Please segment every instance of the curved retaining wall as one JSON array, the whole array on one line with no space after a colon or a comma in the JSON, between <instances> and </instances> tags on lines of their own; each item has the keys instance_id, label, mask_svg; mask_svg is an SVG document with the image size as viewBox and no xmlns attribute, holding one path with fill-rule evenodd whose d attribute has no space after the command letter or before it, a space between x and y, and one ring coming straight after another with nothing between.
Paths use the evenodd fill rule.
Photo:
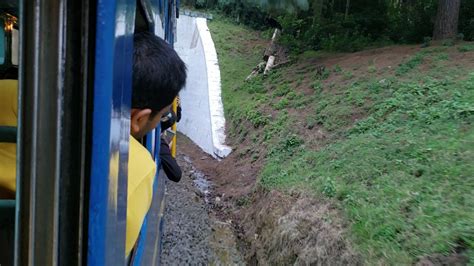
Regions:
<instances>
[{"instance_id":1,"label":"curved retaining wall","mask_svg":"<svg viewBox=\"0 0 474 266\"><path fill-rule=\"evenodd\" d=\"M202 149L216 158L224 158L231 152L231 148L225 145L225 120L221 96L221 91L220 72L215 47L205 18L197 18L184 15L180 15L177 25L177 39L174 46L175 49L186 64L188 69L188 75L186 87L180 94L180 98L182 110L182 118L178 126L178 131L187 136Z\"/></svg>"}]
</instances>

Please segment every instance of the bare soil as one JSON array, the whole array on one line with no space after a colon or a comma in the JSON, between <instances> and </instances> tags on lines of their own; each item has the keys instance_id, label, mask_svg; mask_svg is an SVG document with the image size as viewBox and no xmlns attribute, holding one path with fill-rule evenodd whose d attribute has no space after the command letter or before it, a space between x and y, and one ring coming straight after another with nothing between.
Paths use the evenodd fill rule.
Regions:
<instances>
[{"instance_id":1,"label":"bare soil","mask_svg":"<svg viewBox=\"0 0 474 266\"><path fill-rule=\"evenodd\" d=\"M216 160L209 155L205 153L200 149L190 140L183 135L179 134L178 144L183 153L190 157L196 168L203 172L206 176L213 184L212 194L221 199L221 204L224 204L233 199L238 199L247 195L251 192L254 187L257 176L263 165L262 161L251 163L251 156L242 156L241 151L246 150L247 146L243 145L240 147L235 146L233 151L226 159L219 161Z\"/></svg>"},{"instance_id":2,"label":"bare soil","mask_svg":"<svg viewBox=\"0 0 474 266\"><path fill-rule=\"evenodd\" d=\"M372 67L374 71L373 75L393 74L398 66L416 53L430 48L421 48L420 45L398 45L366 50L353 53L346 53L323 55L311 58L307 60L302 59L298 64L293 67L291 72L296 75L300 73L310 73L320 66L324 66L328 70L333 70L337 66L341 68L342 72L338 73L331 73L328 79L324 80L325 85L333 83L339 85L333 88L336 90L343 85L351 81L345 76L343 72L349 72L355 77L361 77L370 75L367 68ZM436 47L447 54L448 60L442 62L443 66L474 67L474 52L459 52L458 49L463 43L457 45L448 47L442 46ZM312 76L311 78L308 74L303 82L299 87L303 91L308 92ZM427 71L437 66L437 62L425 62L422 66L421 72Z\"/></svg>"}]
</instances>

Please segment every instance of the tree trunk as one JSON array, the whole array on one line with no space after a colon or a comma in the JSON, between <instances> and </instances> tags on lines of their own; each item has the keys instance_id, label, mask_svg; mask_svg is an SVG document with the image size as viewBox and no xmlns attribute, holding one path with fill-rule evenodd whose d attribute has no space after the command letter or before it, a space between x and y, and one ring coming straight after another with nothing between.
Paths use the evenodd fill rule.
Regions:
<instances>
[{"instance_id":1,"label":"tree trunk","mask_svg":"<svg viewBox=\"0 0 474 266\"><path fill-rule=\"evenodd\" d=\"M314 16L313 17L313 25L316 21L320 21L322 17L322 13L324 4L324 0L313 0L312 4L314 5L312 7Z\"/></svg>"},{"instance_id":2,"label":"tree trunk","mask_svg":"<svg viewBox=\"0 0 474 266\"><path fill-rule=\"evenodd\" d=\"M264 75L267 75L273 67L274 65L275 59L275 55L274 57L273 55L269 57L264 71Z\"/></svg>"},{"instance_id":3,"label":"tree trunk","mask_svg":"<svg viewBox=\"0 0 474 266\"><path fill-rule=\"evenodd\" d=\"M349 14L350 4L350 0L348 0L346 1L345 14L344 19L346 20Z\"/></svg>"},{"instance_id":4,"label":"tree trunk","mask_svg":"<svg viewBox=\"0 0 474 266\"><path fill-rule=\"evenodd\" d=\"M438 8L437 15L434 27L433 38L435 40L439 40L451 38L455 38L457 34L458 30L459 13L460 9L460 4L461 0L438 0Z\"/></svg>"},{"instance_id":5,"label":"tree trunk","mask_svg":"<svg viewBox=\"0 0 474 266\"><path fill-rule=\"evenodd\" d=\"M277 47L276 46L276 42L280 34L280 30L279 29L275 29L270 43L269 45L264 52L263 60L267 61L268 59L271 55L275 55Z\"/></svg>"}]
</instances>

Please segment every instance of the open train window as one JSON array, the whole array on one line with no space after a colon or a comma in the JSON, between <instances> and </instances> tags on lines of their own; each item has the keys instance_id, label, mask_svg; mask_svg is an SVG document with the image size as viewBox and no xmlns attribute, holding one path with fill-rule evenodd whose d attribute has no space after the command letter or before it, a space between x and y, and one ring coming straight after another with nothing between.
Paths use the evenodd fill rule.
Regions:
<instances>
[{"instance_id":1,"label":"open train window","mask_svg":"<svg viewBox=\"0 0 474 266\"><path fill-rule=\"evenodd\" d=\"M14 10L10 8L2 8L2 5L0 5L0 79L18 79L19 51L19 37L18 18L15 14Z\"/></svg>"}]
</instances>

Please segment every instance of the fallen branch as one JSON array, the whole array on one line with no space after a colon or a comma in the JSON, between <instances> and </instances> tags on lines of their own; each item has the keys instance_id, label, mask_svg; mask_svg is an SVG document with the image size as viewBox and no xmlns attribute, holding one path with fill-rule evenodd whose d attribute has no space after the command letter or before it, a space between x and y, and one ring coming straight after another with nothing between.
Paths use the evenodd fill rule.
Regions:
<instances>
[{"instance_id":1,"label":"fallen branch","mask_svg":"<svg viewBox=\"0 0 474 266\"><path fill-rule=\"evenodd\" d=\"M275 69L283 66L286 65L292 61L289 60L285 60L287 61L284 61L274 65L272 68L273 69Z\"/></svg>"},{"instance_id":2,"label":"fallen branch","mask_svg":"<svg viewBox=\"0 0 474 266\"><path fill-rule=\"evenodd\" d=\"M266 62L261 62L255 67L254 67L251 73L251 74L244 80L247 81L256 76L260 73L263 73L266 65Z\"/></svg>"}]
</instances>

